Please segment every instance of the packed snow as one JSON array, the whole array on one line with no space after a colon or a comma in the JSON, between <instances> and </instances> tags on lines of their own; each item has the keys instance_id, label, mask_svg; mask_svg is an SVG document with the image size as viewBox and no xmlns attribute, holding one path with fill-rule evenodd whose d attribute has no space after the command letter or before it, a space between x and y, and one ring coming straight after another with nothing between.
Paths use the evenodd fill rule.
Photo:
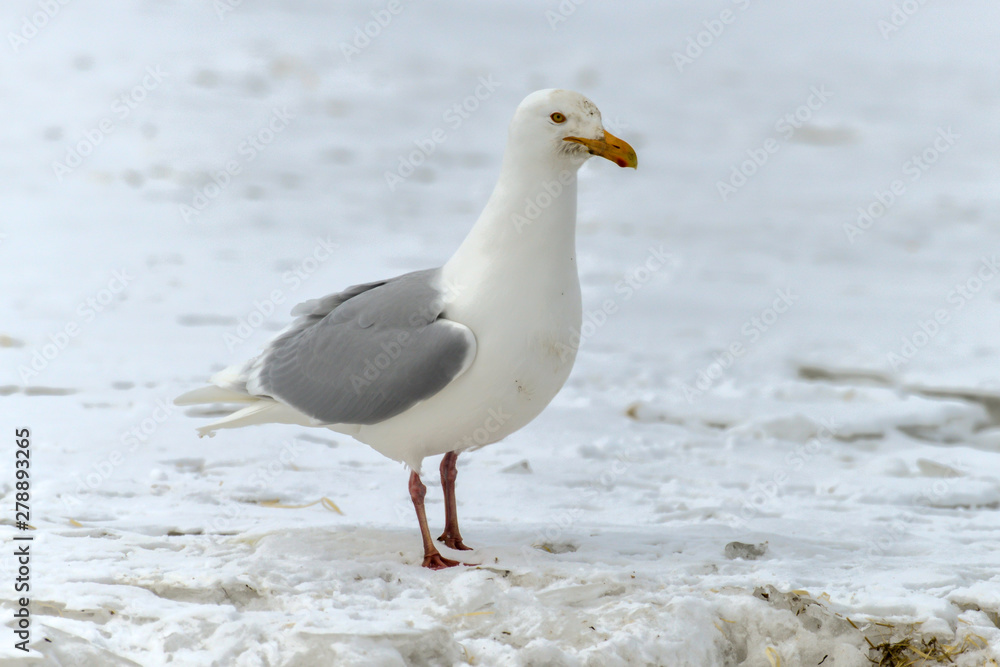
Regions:
<instances>
[{"instance_id":1,"label":"packed snow","mask_svg":"<svg viewBox=\"0 0 1000 667\"><path fill-rule=\"evenodd\" d=\"M678 3L385 1L66 3L16 0L3 13L0 265L7 296L0 305L4 546L0 562L4 624L0 665L629 665L862 666L902 645L967 666L1000 661L1000 279L1000 90L996 85L1000 6L985 0L807 3L744 0ZM463 239L495 183L510 115L526 93L549 86L576 89L598 103L607 128L636 147L638 172L593 159L581 172L577 244L585 313L576 366L565 389L535 422L500 443L459 457L459 513L470 552L441 551L472 565L434 572L419 567L422 553L404 468L341 434L276 424L197 438L197 419L171 400L259 348L289 322L292 305L355 284L440 265ZM17 649L14 536L30 535L30 653ZM31 429L31 531L15 529L15 428ZM434 458L424 463L431 530L443 526L441 490Z\"/></svg>"}]
</instances>

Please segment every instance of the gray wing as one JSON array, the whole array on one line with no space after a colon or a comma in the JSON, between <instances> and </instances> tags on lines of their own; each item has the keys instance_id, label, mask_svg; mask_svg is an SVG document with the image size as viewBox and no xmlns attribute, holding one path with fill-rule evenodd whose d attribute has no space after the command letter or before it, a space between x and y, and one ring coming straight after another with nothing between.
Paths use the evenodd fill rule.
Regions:
<instances>
[{"instance_id":1,"label":"gray wing","mask_svg":"<svg viewBox=\"0 0 1000 667\"><path fill-rule=\"evenodd\" d=\"M406 274L390 280L354 286L342 292L298 305L292 312L300 316L288 331L276 338L252 364L247 387L251 394L271 396L324 423L375 424L394 416L438 392L467 369L475 355L476 343L473 333L465 326L442 318L446 300L439 284L440 268Z\"/></svg>"}]
</instances>

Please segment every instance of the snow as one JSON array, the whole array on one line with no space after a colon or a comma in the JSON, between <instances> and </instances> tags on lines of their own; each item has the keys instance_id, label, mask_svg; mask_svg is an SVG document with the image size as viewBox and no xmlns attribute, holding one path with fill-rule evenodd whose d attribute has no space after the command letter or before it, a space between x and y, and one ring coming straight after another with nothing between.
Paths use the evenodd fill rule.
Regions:
<instances>
[{"instance_id":1,"label":"snow","mask_svg":"<svg viewBox=\"0 0 1000 667\"><path fill-rule=\"evenodd\" d=\"M421 2L42 3L8 2L0 88L5 104L0 172L5 214L0 226L2 402L4 535L13 536L13 430L32 428L32 654L16 651L11 628L0 642L0 664L437 665L866 665L873 645L904 637L966 647L954 664L981 665L1000 658L1000 578L995 547L1000 503L1000 281L994 281L1000 237L997 4L981 0L940 3L777 3ZM600 105L608 128L637 148L638 172L593 160L581 173L578 246L586 316L578 362L566 388L534 423L499 444L459 457L459 512L472 566L426 572L403 468L339 434L275 424L198 440L195 420L169 402L225 366L252 354L289 320L291 305L357 283L441 264L461 241L494 185L508 117L525 93L551 85L578 89ZM12 628L13 544L7 536L0 563L5 623ZM432 531L444 521L433 459L424 466ZM59 8L29 39L24 24L52 5ZM89 153L67 171L53 168L78 146Z\"/></svg>"}]
</instances>

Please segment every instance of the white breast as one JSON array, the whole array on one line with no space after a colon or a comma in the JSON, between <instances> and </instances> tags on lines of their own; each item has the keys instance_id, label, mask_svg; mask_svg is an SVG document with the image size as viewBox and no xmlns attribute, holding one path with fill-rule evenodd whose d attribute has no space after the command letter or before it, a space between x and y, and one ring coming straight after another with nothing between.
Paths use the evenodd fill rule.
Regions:
<instances>
[{"instance_id":1,"label":"white breast","mask_svg":"<svg viewBox=\"0 0 1000 667\"><path fill-rule=\"evenodd\" d=\"M513 278L500 289L466 283L445 312L447 317L470 328L476 336L477 356L466 372L437 394L397 416L379 424L361 427L355 437L389 457L406 462L411 468L419 469L419 459L450 451L468 449L496 442L526 425L546 407L565 383L575 361L581 317L581 298L575 263L571 260L548 284L529 283L524 275Z\"/></svg>"},{"instance_id":2,"label":"white breast","mask_svg":"<svg viewBox=\"0 0 1000 667\"><path fill-rule=\"evenodd\" d=\"M582 309L575 251L577 183L575 169L568 173L564 164L530 159L519 160L506 153L500 179L481 216L458 250L442 269L442 289L447 298L444 317L467 326L476 337L476 356L467 370L437 394L379 425L362 426L353 436L389 457L402 461L418 472L423 457L492 444L527 424L545 408L567 380L575 360ZM554 192L552 183L559 181L558 193L539 200L540 194ZM533 210L526 204L540 201L548 203ZM535 214L525 219L525 211Z\"/></svg>"}]
</instances>

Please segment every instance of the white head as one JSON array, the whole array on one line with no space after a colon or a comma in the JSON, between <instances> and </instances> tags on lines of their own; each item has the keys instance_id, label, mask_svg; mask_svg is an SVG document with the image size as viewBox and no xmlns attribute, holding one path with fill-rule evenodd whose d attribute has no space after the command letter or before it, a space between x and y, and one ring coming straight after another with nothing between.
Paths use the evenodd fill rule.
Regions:
<instances>
[{"instance_id":1,"label":"white head","mask_svg":"<svg viewBox=\"0 0 1000 667\"><path fill-rule=\"evenodd\" d=\"M507 151L516 153L519 163L527 160L552 163L558 169L578 169L592 154L604 157L623 167L637 167L637 156L630 145L606 131L602 124L601 113L593 102L577 92L560 89L544 89L530 94L519 105L510 124Z\"/></svg>"}]
</instances>

